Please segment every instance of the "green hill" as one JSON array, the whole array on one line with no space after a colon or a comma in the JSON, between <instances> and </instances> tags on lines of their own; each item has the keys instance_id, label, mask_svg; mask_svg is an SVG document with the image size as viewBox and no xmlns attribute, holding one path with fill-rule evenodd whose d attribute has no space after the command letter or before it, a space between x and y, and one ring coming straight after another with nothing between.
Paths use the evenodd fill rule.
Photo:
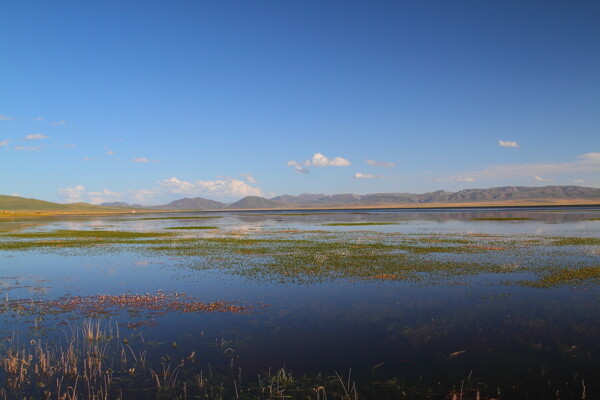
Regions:
<instances>
[{"instance_id":1,"label":"green hill","mask_svg":"<svg viewBox=\"0 0 600 400\"><path fill-rule=\"evenodd\" d=\"M15 196L0 195L0 212L5 211L16 212L14 211L27 212L97 212L124 211L124 208L110 207L104 207L93 205L86 203L78 203L62 204Z\"/></svg>"}]
</instances>

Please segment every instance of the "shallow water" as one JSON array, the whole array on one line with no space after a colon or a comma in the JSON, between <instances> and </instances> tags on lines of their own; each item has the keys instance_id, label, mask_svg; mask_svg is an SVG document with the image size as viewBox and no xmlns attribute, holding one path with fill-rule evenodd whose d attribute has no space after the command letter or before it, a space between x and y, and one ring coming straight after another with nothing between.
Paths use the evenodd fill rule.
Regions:
<instances>
[{"instance_id":1,"label":"shallow water","mask_svg":"<svg viewBox=\"0 0 600 400\"><path fill-rule=\"evenodd\" d=\"M407 244L428 250L433 246L451 246L450 251L416 252L415 247L400 248L393 254L407 255L406 265L426 266L406 279L395 273L370 274L354 264L351 271L344 270L348 249L325 248L313 256L324 269L330 261L341 271L339 275L289 275L271 265L286 259L223 247L223 254L148 250L148 244L99 243L91 247L49 247L0 251L0 294L7 301L22 299L47 300L70 296L80 296L183 292L203 302L222 300L254 307L246 313L149 313L142 310L111 313L127 334L142 333L145 341L154 344L148 360L161 364L165 354L172 360L196 350L199 364L216 370L241 369L248 380L270 369L287 368L299 376L349 374L361 398L444 398L461 386L480 389L483 398L545 398L558 392L561 398L576 398L600 396L599 362L600 358L600 292L597 278L566 281L546 287L525 286L522 281L537 282L551 270L600 267L600 244L554 245L556 238L600 238L600 207L547 208L539 207L521 209L379 210L374 211L190 213L64 218L0 222L1 241L37 239L12 238L12 234L66 230L177 233L173 240L217 237L268 240L315 241L338 247L366 243ZM0 334L6 338L17 333L24 339L62 335L65 321L75 326L84 316L76 313L23 313L6 308ZM448 261L469 264L467 268L430 274L426 265ZM217 230L169 228L204 226L218 226ZM338 224L393 223L382 225L331 225Z\"/></svg>"}]
</instances>

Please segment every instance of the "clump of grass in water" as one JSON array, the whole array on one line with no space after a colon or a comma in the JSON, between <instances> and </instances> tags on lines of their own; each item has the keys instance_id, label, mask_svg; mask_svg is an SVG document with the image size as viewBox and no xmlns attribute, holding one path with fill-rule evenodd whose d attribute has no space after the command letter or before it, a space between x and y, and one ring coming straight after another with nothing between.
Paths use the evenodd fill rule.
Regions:
<instances>
[{"instance_id":1,"label":"clump of grass in water","mask_svg":"<svg viewBox=\"0 0 600 400\"><path fill-rule=\"evenodd\" d=\"M306 399L316 390L318 399L325 399L328 392L336 398L338 394L352 397L340 397L345 399L357 398L356 386L349 376L343 379L336 373L337 381L332 378L294 378L290 371L283 367L272 374L270 367L267 373L258 376L258 381L243 377L241 368L234 368L235 359L231 357L230 367L219 373L208 365L208 373L198 369L195 350L175 361L174 365L167 361L172 358L168 355L161 357L162 365L153 365L148 356L149 345L139 339L141 335L121 336L118 324L99 320L85 319L81 327L73 327L66 332L63 340L55 341L36 339L22 342L13 337L6 341L8 346L0 350L0 356L5 372L0 378L0 397L8 398L104 399L138 398L179 399L193 398L206 399L281 399L285 398ZM228 354L227 349L222 355L227 358Z\"/></svg>"},{"instance_id":2,"label":"clump of grass in water","mask_svg":"<svg viewBox=\"0 0 600 400\"><path fill-rule=\"evenodd\" d=\"M163 314L169 312L194 313L216 312L241 313L251 312L255 307L251 305L240 305L225 301L201 302L197 298L181 293L173 293L161 291L155 293L111 295L107 294L84 296L66 296L56 299L5 299L0 305L0 314L9 313L19 315L29 315L62 314L66 313L83 315L87 317L114 315L120 312L127 311L130 315L135 314L141 317L148 313L159 313Z\"/></svg>"},{"instance_id":3,"label":"clump of grass in water","mask_svg":"<svg viewBox=\"0 0 600 400\"><path fill-rule=\"evenodd\" d=\"M591 245L600 245L600 238L578 237L561 237L559 238L553 238L552 245L557 246L570 246Z\"/></svg>"},{"instance_id":4,"label":"clump of grass in water","mask_svg":"<svg viewBox=\"0 0 600 400\"><path fill-rule=\"evenodd\" d=\"M536 281L520 281L519 285L537 288L548 288L569 285L600 284L600 267L584 267L576 269L567 268L554 271Z\"/></svg>"}]
</instances>

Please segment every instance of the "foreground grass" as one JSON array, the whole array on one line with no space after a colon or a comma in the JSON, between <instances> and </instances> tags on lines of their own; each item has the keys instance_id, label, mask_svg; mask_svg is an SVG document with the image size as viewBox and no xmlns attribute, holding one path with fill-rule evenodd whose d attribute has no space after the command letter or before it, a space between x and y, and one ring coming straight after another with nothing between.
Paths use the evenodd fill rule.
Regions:
<instances>
[{"instance_id":1,"label":"foreground grass","mask_svg":"<svg viewBox=\"0 0 600 400\"><path fill-rule=\"evenodd\" d=\"M260 400L293 399L301 400L416 399L489 400L503 398L554 398L560 392L562 398L585 399L587 395L593 395L597 385L575 374L573 378L558 382L549 380L546 376L530 373L526 378L527 385L520 387L520 382L514 382L508 387L500 387L482 376L473 376L473 371L433 380L423 377L406 379L397 375L380 378L374 366L371 379L356 379L351 369L346 372L328 371L314 375L293 374L289 368L264 368L257 374L247 372L244 360L240 360L227 341L216 341L201 353L188 349L182 349L174 342L148 342L140 331L121 329L115 321L84 319L51 338L40 335L29 336L27 340L14 335L3 340L0 346L0 362L3 368L0 378L0 399L58 399L69 400L82 399L95 400L149 398L156 399L195 399L218 400L227 399ZM207 351L221 359L219 365L207 364L202 358ZM449 365L465 351L459 351L437 361ZM502 392L505 397L497 397Z\"/></svg>"}]
</instances>

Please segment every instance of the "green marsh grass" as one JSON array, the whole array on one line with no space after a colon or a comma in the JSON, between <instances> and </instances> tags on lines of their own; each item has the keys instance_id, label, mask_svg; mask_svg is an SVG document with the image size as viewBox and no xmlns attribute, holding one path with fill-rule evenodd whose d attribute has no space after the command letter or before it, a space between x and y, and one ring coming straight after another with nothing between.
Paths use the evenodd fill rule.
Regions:
<instances>
[{"instance_id":1,"label":"green marsh grass","mask_svg":"<svg viewBox=\"0 0 600 400\"><path fill-rule=\"evenodd\" d=\"M597 285L600 284L600 266L590 266L592 267L570 268L564 268L555 270L535 281L520 281L519 284L530 287L539 288L547 288L570 285L574 285L576 286L593 284Z\"/></svg>"},{"instance_id":2,"label":"green marsh grass","mask_svg":"<svg viewBox=\"0 0 600 400\"><path fill-rule=\"evenodd\" d=\"M562 237L560 238L553 238L552 245L557 246L571 246L592 245L600 245L600 238L580 237Z\"/></svg>"},{"instance_id":3,"label":"green marsh grass","mask_svg":"<svg viewBox=\"0 0 600 400\"><path fill-rule=\"evenodd\" d=\"M293 237L284 231L278 232L251 231L240 233L217 233L217 226L183 226L166 228L175 232L82 231L64 230L45 232L12 233L0 235L0 251L23 251L39 249L43 251L70 251L62 254L70 254L77 249L86 249L87 254L102 254L125 251L143 255L177 257L183 260L181 264L194 269L218 269L227 273L260 280L306 283L341 279L358 280L397 280L433 282L440 276L447 277L493 273L508 274L517 272L503 267L507 262L494 261L495 256L484 258L478 256L500 251L513 258L514 251L536 247L600 245L600 238L551 237L541 238L532 236L514 237L494 235L403 234L399 233L298 231ZM521 263L518 272L534 271L542 278L551 269L527 263ZM182 235L195 230L216 230L208 237Z\"/></svg>"}]
</instances>

